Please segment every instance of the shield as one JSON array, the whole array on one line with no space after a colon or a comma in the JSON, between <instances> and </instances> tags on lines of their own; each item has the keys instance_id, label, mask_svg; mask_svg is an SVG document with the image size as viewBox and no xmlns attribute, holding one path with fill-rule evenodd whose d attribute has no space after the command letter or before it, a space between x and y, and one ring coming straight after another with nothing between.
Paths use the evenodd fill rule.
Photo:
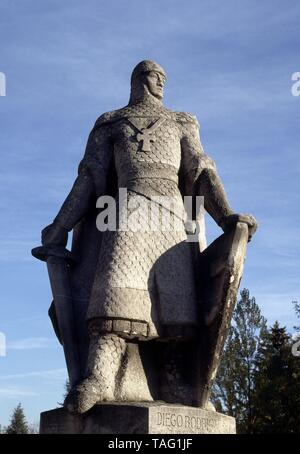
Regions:
<instances>
[{"instance_id":1,"label":"shield","mask_svg":"<svg viewBox=\"0 0 300 454\"><path fill-rule=\"evenodd\" d=\"M236 301L237 294L240 282L242 276L248 238L248 228L247 224L239 222L231 231L220 236L206 249L200 255L201 287L201 323L198 343L198 366L199 364L197 387L197 403L201 408L207 405L214 379L216 375L218 368L227 333L230 326L232 314Z\"/></svg>"}]
</instances>

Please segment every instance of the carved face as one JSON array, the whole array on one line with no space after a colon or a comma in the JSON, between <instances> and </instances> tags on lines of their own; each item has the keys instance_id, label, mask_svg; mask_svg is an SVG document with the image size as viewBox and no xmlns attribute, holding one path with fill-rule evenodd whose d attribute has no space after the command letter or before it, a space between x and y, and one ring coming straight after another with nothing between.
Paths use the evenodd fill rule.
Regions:
<instances>
[{"instance_id":1,"label":"carved face","mask_svg":"<svg viewBox=\"0 0 300 454\"><path fill-rule=\"evenodd\" d=\"M151 94L155 97L161 100L163 97L163 90L166 80L165 76L159 72L155 71L150 71L144 75L144 82L148 89Z\"/></svg>"}]
</instances>

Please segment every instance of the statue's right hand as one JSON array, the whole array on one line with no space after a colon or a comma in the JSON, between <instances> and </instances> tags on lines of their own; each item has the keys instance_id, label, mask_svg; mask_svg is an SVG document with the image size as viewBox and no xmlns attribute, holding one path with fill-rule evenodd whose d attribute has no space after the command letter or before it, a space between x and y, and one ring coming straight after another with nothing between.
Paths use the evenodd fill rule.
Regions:
<instances>
[{"instance_id":1,"label":"statue's right hand","mask_svg":"<svg viewBox=\"0 0 300 454\"><path fill-rule=\"evenodd\" d=\"M59 246L66 247L68 239L68 230L62 227L58 224L58 223L54 222L53 223L44 228L41 233L41 237L42 245L46 246L53 245Z\"/></svg>"}]
</instances>

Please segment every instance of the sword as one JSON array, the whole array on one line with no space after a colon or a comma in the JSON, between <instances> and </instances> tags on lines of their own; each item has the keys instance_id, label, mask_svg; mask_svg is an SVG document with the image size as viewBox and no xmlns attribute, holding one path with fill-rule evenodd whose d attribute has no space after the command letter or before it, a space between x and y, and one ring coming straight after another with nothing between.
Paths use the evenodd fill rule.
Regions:
<instances>
[{"instance_id":1,"label":"sword","mask_svg":"<svg viewBox=\"0 0 300 454\"><path fill-rule=\"evenodd\" d=\"M73 304L69 272L70 265L76 261L72 253L63 247L59 246L42 246L32 249L32 255L38 259L46 262L48 271L58 325L64 351L70 384L72 388L80 379L80 359L75 329L75 321Z\"/></svg>"}]
</instances>

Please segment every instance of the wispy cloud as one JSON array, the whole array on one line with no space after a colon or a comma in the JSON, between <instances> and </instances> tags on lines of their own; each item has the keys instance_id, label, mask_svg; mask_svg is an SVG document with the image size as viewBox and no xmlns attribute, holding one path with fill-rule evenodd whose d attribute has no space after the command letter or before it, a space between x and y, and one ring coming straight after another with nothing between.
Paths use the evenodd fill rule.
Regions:
<instances>
[{"instance_id":1,"label":"wispy cloud","mask_svg":"<svg viewBox=\"0 0 300 454\"><path fill-rule=\"evenodd\" d=\"M31 250L34 244L35 244L34 240L22 240L18 239L4 240L0 239L0 262L16 262L14 261L30 262L34 260L31 254Z\"/></svg>"},{"instance_id":2,"label":"wispy cloud","mask_svg":"<svg viewBox=\"0 0 300 454\"><path fill-rule=\"evenodd\" d=\"M285 324L289 330L296 324L296 315L292 303L293 300L297 299L296 293L288 292L284 292L272 293L271 290L268 294L268 290L261 289L261 291L258 289L255 293L255 297L257 302L262 309L263 314L268 320L271 325L277 319L281 324Z\"/></svg>"},{"instance_id":3,"label":"wispy cloud","mask_svg":"<svg viewBox=\"0 0 300 454\"><path fill-rule=\"evenodd\" d=\"M7 349L10 350L22 350L41 349L45 349L50 348L56 345L56 343L54 339L42 337L35 337L31 338L27 338L13 341L7 343Z\"/></svg>"},{"instance_id":4,"label":"wispy cloud","mask_svg":"<svg viewBox=\"0 0 300 454\"><path fill-rule=\"evenodd\" d=\"M12 374L0 376L0 380L13 380L18 379L37 378L44 379L59 380L60 381L66 377L67 373L67 372L66 368L60 368L56 369L38 371L26 372L27 373Z\"/></svg>"},{"instance_id":5,"label":"wispy cloud","mask_svg":"<svg viewBox=\"0 0 300 454\"><path fill-rule=\"evenodd\" d=\"M20 397L29 397L36 396L39 394L38 393L31 391L24 390L19 388L11 387L7 387L9 388L0 388L0 396L3 397L13 398Z\"/></svg>"}]
</instances>

